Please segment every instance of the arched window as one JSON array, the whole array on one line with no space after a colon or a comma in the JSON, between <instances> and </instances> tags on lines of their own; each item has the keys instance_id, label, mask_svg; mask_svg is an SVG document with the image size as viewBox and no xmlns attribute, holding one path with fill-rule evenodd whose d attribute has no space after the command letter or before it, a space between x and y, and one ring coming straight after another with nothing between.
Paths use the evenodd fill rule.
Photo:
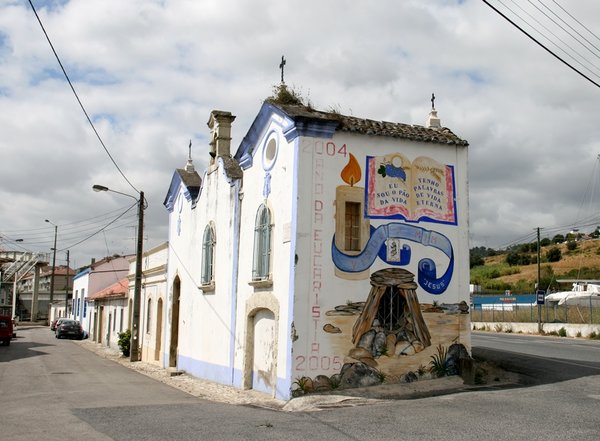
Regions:
<instances>
[{"instance_id":1,"label":"arched window","mask_svg":"<svg viewBox=\"0 0 600 441\"><path fill-rule=\"evenodd\" d=\"M152 304L151 303L151 299L148 299L147 303L146 320L146 333L150 333L151 327L151 308Z\"/></svg>"},{"instance_id":2,"label":"arched window","mask_svg":"<svg viewBox=\"0 0 600 441\"><path fill-rule=\"evenodd\" d=\"M202 253L202 262L201 285L211 285L214 281L214 261L215 235L213 227L210 224L205 227L203 238Z\"/></svg>"},{"instance_id":3,"label":"arched window","mask_svg":"<svg viewBox=\"0 0 600 441\"><path fill-rule=\"evenodd\" d=\"M271 230L272 230L270 210L264 204L259 207L256 217L255 223L254 246L253 264L252 273L252 280L268 280L270 276L271 241Z\"/></svg>"}]
</instances>

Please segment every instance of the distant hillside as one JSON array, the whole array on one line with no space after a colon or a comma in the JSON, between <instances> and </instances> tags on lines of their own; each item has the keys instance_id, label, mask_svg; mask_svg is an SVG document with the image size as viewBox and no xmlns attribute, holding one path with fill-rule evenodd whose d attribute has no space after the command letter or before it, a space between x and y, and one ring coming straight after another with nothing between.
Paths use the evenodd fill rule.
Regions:
<instances>
[{"instance_id":1,"label":"distant hillside","mask_svg":"<svg viewBox=\"0 0 600 441\"><path fill-rule=\"evenodd\" d=\"M600 239L577 241L577 248L569 252L566 244L552 244L541 248L541 288L546 289L550 283L557 279L568 278L600 279ZM471 268L471 283L480 284L484 290L502 291L508 289L518 292L532 292L537 278L537 252L523 253L531 257L532 264L509 266L506 262L507 253L484 258L485 265ZM558 247L563 255L559 262L546 262L546 253L553 247ZM552 285L557 288L555 281Z\"/></svg>"}]
</instances>

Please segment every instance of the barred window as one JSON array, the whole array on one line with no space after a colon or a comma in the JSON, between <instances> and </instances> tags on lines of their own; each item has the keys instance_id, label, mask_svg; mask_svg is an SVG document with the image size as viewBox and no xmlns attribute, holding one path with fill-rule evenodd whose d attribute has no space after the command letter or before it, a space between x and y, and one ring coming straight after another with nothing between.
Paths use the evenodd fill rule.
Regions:
<instances>
[{"instance_id":1,"label":"barred window","mask_svg":"<svg viewBox=\"0 0 600 441\"><path fill-rule=\"evenodd\" d=\"M361 231L361 211L360 213L361 204L354 202L345 202L345 229L344 233L345 245L345 250L352 251L361 251L361 239L360 235Z\"/></svg>"}]
</instances>

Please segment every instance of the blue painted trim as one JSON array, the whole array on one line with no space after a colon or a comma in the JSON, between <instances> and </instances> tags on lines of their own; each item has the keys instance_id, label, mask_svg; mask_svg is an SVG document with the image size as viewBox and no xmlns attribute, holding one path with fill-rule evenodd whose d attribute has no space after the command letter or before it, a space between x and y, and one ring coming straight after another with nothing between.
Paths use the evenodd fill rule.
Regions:
<instances>
[{"instance_id":1,"label":"blue painted trim","mask_svg":"<svg viewBox=\"0 0 600 441\"><path fill-rule=\"evenodd\" d=\"M91 268L89 267L85 269L78 273L73 277L73 281L77 280L79 278L89 274L91 272Z\"/></svg>"},{"instance_id":2,"label":"blue painted trim","mask_svg":"<svg viewBox=\"0 0 600 441\"><path fill-rule=\"evenodd\" d=\"M283 133L287 141L290 142L300 136L309 137L331 139L339 123L335 121L319 120L314 120L303 118L296 118L294 126Z\"/></svg>"},{"instance_id":3,"label":"blue painted trim","mask_svg":"<svg viewBox=\"0 0 600 441\"><path fill-rule=\"evenodd\" d=\"M182 370L193 376L204 379L227 385L231 385L231 375L229 366L219 365L181 355L178 355L177 362L177 366L178 370Z\"/></svg>"},{"instance_id":4,"label":"blue painted trim","mask_svg":"<svg viewBox=\"0 0 600 441\"><path fill-rule=\"evenodd\" d=\"M177 362L178 369L184 371L188 374L198 378L203 379L221 384L228 385L241 389L241 382L233 383L229 381L230 376L228 367L214 364L179 355ZM277 377L275 395L277 399L284 400L289 400L291 397L291 390L286 386L289 380ZM235 369L235 378L242 378L242 372L238 369ZM254 390L265 392L270 395L273 390L266 390L259 388L254 388ZM166 359L166 353L164 358Z\"/></svg>"},{"instance_id":5,"label":"blue painted trim","mask_svg":"<svg viewBox=\"0 0 600 441\"><path fill-rule=\"evenodd\" d=\"M339 124L337 121L306 117L302 116L291 116L275 105L267 102L264 102L246 135L243 139L238 148L234 157L240 164L243 170L251 167L253 163L253 157L258 147L259 142L272 118L273 114L277 115L285 121L282 125L284 135L287 141L290 142L301 136L331 139L335 131Z\"/></svg>"},{"instance_id":6,"label":"blue painted trim","mask_svg":"<svg viewBox=\"0 0 600 441\"><path fill-rule=\"evenodd\" d=\"M183 193L186 198L186 200L191 201L195 200L199 192L199 189L190 190L183 182L179 173L175 171L172 178L168 191L163 204L169 212L172 212L174 208L175 202L179 193L180 185L185 189Z\"/></svg>"}]
</instances>

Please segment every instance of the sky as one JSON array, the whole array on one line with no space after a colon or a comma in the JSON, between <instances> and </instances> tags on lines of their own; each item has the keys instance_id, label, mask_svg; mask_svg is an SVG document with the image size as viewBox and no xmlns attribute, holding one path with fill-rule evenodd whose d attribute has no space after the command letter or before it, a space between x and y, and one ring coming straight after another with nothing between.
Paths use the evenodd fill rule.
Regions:
<instances>
[{"instance_id":1,"label":"sky","mask_svg":"<svg viewBox=\"0 0 600 441\"><path fill-rule=\"evenodd\" d=\"M345 114L372 119L423 125L431 108L431 93L442 124L469 142L469 246L501 247L534 239L536 227L542 227L542 237L568 232L573 226L591 232L600 223L597 174L600 149L600 88L559 61L479 0L381 0L374 2L344 0L288 2L271 0L31 0L48 35L106 150L86 119L27 0L0 0L0 248L51 253L57 225L57 264L65 264L68 248L71 267L78 268L110 254L135 254L136 198L144 190L148 205L145 212L144 247L145 251L167 240L168 214L163 204L174 170L186 165L190 139L195 167L202 174L208 161L208 120L211 109L230 111L237 117L233 126L232 151L236 149L264 101L280 81L279 63L285 54L285 82L321 110L336 109ZM488 1L597 84L600 80L600 2L592 0ZM129 195L91 191L95 183Z\"/></svg>"}]
</instances>

